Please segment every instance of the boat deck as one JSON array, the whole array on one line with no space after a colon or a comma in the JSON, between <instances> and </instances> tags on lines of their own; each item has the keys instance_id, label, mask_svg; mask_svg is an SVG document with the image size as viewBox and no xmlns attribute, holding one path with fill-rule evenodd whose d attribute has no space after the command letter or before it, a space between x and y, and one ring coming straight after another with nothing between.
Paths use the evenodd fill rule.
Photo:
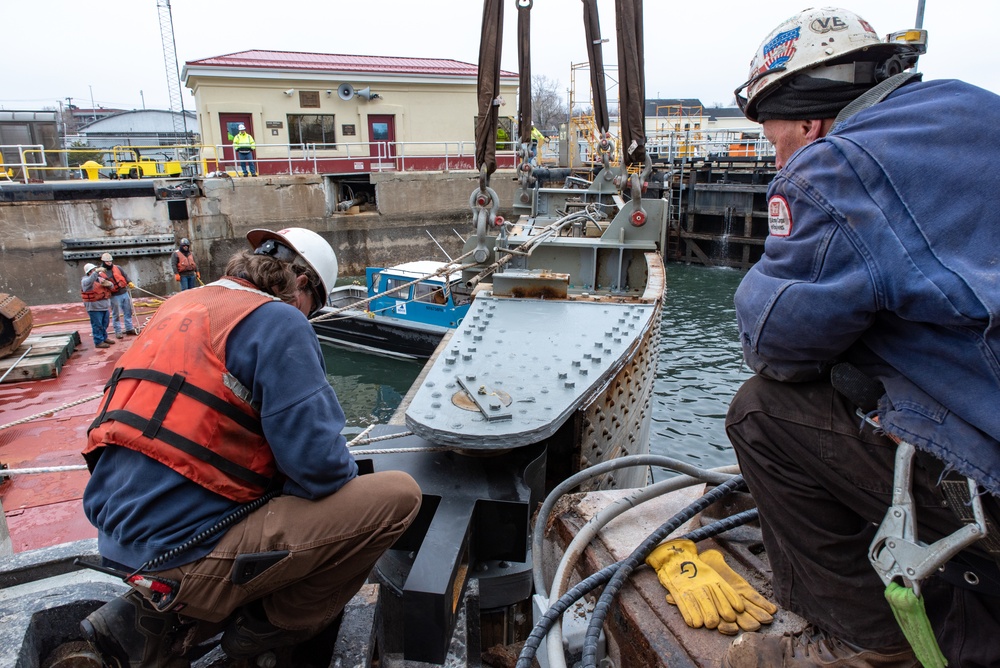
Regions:
<instances>
[{"instance_id":1,"label":"boat deck","mask_svg":"<svg viewBox=\"0 0 1000 668\"><path fill-rule=\"evenodd\" d=\"M38 306L31 307L34 324L31 337L61 333L78 333L80 345L73 346L53 377L0 384L0 465L7 469L46 468L84 465L81 453L85 443L87 428L95 413L103 383L110 375L116 362L137 337L126 336L108 349L94 348L89 319L81 303ZM96 531L82 514L82 494L90 474L85 469L11 476L0 482L0 496L15 553L96 536ZM153 310L137 299L135 303L141 323ZM88 398L93 399L51 414L45 412ZM39 414L43 416L20 424L11 424Z\"/></svg>"}]
</instances>

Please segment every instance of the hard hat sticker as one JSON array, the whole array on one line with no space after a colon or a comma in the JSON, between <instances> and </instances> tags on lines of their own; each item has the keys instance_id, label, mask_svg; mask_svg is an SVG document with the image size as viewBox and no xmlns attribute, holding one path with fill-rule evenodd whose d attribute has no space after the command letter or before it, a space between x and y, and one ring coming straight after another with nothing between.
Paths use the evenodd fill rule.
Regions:
<instances>
[{"instance_id":1,"label":"hard hat sticker","mask_svg":"<svg viewBox=\"0 0 1000 668\"><path fill-rule=\"evenodd\" d=\"M759 71L762 72L785 65L794 55L796 51L795 44L798 40L800 36L800 26L793 29L781 32L765 45L762 50L763 54L763 63Z\"/></svg>"},{"instance_id":2,"label":"hard hat sticker","mask_svg":"<svg viewBox=\"0 0 1000 668\"><path fill-rule=\"evenodd\" d=\"M786 237L790 235L793 222L787 202L781 195L772 197L769 201L768 210L768 217L769 231L771 236L780 237Z\"/></svg>"}]
</instances>

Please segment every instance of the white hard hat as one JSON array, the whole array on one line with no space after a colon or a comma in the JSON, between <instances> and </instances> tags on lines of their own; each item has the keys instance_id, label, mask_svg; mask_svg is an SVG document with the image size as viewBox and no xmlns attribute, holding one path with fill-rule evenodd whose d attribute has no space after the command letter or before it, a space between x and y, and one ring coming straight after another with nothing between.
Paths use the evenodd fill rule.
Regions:
<instances>
[{"instance_id":1,"label":"white hard hat","mask_svg":"<svg viewBox=\"0 0 1000 668\"><path fill-rule=\"evenodd\" d=\"M315 273L321 282L322 295L317 295L318 301L316 308L326 305L329 294L335 286L338 273L338 262L334 251L328 242L315 232L304 228L293 227L280 230L276 232L263 229L255 229L248 232L246 236L252 248L256 250L270 239L293 250Z\"/></svg>"},{"instance_id":2,"label":"white hard hat","mask_svg":"<svg viewBox=\"0 0 1000 668\"><path fill-rule=\"evenodd\" d=\"M112 262L113 258L111 254L106 252L106 253L102 254L101 259L102 262Z\"/></svg>"},{"instance_id":3,"label":"white hard hat","mask_svg":"<svg viewBox=\"0 0 1000 668\"><path fill-rule=\"evenodd\" d=\"M99 267L95 264L91 263L88 263L84 265L84 267L85 275L89 275L92 271L98 268Z\"/></svg>"},{"instance_id":4,"label":"white hard hat","mask_svg":"<svg viewBox=\"0 0 1000 668\"><path fill-rule=\"evenodd\" d=\"M241 123L241 124L238 125L238 130L240 130L241 131L246 129L245 125Z\"/></svg>"},{"instance_id":5,"label":"white hard hat","mask_svg":"<svg viewBox=\"0 0 1000 668\"><path fill-rule=\"evenodd\" d=\"M913 30L890 34L883 42L869 23L852 11L840 8L827 7L807 9L781 23L760 44L751 62L748 80L734 91L738 106L750 120L757 121L757 106L761 99L774 92L781 82L803 73L815 78L848 83L875 83L914 65L918 55L926 51L926 31ZM746 88L746 97L740 94Z\"/></svg>"}]
</instances>

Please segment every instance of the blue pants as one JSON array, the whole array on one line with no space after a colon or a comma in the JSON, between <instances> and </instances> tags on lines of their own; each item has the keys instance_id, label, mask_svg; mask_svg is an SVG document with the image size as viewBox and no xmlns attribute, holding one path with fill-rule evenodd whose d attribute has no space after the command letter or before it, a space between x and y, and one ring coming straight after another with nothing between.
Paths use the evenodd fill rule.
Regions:
<instances>
[{"instance_id":1,"label":"blue pants","mask_svg":"<svg viewBox=\"0 0 1000 668\"><path fill-rule=\"evenodd\" d=\"M196 276L193 272L189 274L180 274L180 283L182 291L196 287Z\"/></svg>"},{"instance_id":2,"label":"blue pants","mask_svg":"<svg viewBox=\"0 0 1000 668\"><path fill-rule=\"evenodd\" d=\"M107 339L107 330L109 322L109 310L102 310L100 311L88 311L92 329L92 335L96 346Z\"/></svg>"},{"instance_id":3,"label":"blue pants","mask_svg":"<svg viewBox=\"0 0 1000 668\"><path fill-rule=\"evenodd\" d=\"M133 320L132 301L127 291L119 295L112 295L111 300L111 319L116 336L123 334L123 322L125 331L133 330Z\"/></svg>"},{"instance_id":4,"label":"blue pants","mask_svg":"<svg viewBox=\"0 0 1000 668\"><path fill-rule=\"evenodd\" d=\"M243 176L248 176L248 168L250 175L256 176L256 167L255 162L251 153L243 153L237 152L238 163L239 169Z\"/></svg>"}]
</instances>

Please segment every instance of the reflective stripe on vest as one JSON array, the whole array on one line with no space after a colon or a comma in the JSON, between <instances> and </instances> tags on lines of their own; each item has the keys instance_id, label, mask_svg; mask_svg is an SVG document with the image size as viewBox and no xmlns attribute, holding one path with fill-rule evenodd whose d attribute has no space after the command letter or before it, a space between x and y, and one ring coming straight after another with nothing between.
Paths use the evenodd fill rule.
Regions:
<instances>
[{"instance_id":1,"label":"reflective stripe on vest","mask_svg":"<svg viewBox=\"0 0 1000 668\"><path fill-rule=\"evenodd\" d=\"M142 344L137 341L121 358L105 390L101 408L89 431L85 457L92 470L107 443L138 451L166 465L196 483L233 501L244 502L259 498L279 474L270 448L262 432L259 417L254 408L230 389L229 372L225 366L225 344L233 328L259 306L277 299L258 291L245 282L232 280L216 282L196 291L184 291L165 301L147 327Z\"/></svg>"}]
</instances>

